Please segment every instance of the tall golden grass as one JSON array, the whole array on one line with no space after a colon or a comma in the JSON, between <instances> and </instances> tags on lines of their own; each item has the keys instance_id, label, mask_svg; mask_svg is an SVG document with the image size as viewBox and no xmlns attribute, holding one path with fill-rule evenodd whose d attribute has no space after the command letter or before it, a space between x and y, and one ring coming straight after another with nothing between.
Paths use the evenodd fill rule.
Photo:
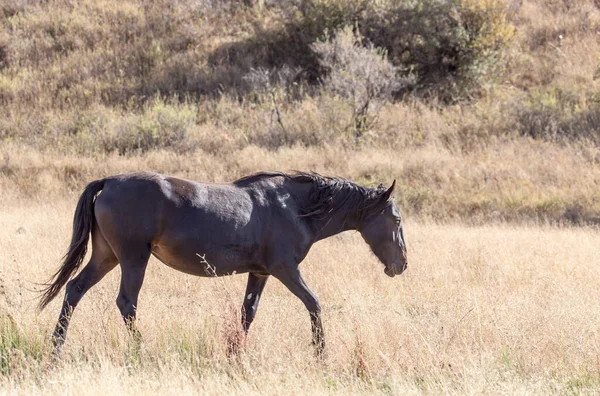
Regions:
<instances>
[{"instance_id":1,"label":"tall golden grass","mask_svg":"<svg viewBox=\"0 0 600 396\"><path fill-rule=\"evenodd\" d=\"M306 279L321 299L329 354L322 362L317 360L312 349L308 314L300 302L275 280L270 280L245 347L236 359L227 356L227 340L238 317L245 284L245 275L214 279L198 278L179 273L151 258L138 309L142 343L138 345L129 338L115 304L120 274L118 267L86 295L76 310L61 361L51 360L49 336L57 318L60 302L55 300L43 313L36 312L36 283L44 281L57 265L69 238L75 197L49 202L18 202L2 199L1 262L0 388L9 393L124 393L256 393L279 394L312 392L346 394L373 393L390 394L453 393L502 394L597 393L600 378L598 329L600 325L600 303L597 296L600 233L596 229L498 225L474 227L407 221L405 226L411 264L405 274L391 280L357 233L345 233L316 244L301 267Z\"/></svg>"},{"instance_id":2,"label":"tall golden grass","mask_svg":"<svg viewBox=\"0 0 600 396\"><path fill-rule=\"evenodd\" d=\"M597 149L585 144L560 145L524 138L506 140L494 138L491 144L476 149L463 151L431 141L418 147L411 146L404 148L362 147L351 149L338 145L325 145L318 147L291 146L274 150L252 145L236 150L210 153L202 150L179 153L167 150L155 150L142 154L120 156L116 153L85 156L64 152L58 148L44 151L18 144L0 144L0 193L17 201L23 199L44 200L78 195L86 184L92 180L124 172L151 170L201 181L227 182L260 170L314 170L325 174L347 177L366 185L390 184L396 178L399 186L396 198L407 216L442 221L461 221L470 224L504 221L519 223L596 224L600 223L600 197L597 186L600 182L600 168ZM437 135L433 125L428 134Z\"/></svg>"}]
</instances>

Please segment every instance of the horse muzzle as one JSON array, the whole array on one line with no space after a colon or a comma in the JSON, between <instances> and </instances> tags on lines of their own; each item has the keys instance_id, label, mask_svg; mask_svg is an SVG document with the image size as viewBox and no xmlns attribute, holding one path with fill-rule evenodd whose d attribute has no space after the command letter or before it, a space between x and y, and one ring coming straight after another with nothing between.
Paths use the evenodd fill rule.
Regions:
<instances>
[{"instance_id":1,"label":"horse muzzle","mask_svg":"<svg viewBox=\"0 0 600 396\"><path fill-rule=\"evenodd\" d=\"M392 278L397 275L401 275L407 268L407 263L406 261L401 264L393 263L385 268L384 271L385 274Z\"/></svg>"}]
</instances>

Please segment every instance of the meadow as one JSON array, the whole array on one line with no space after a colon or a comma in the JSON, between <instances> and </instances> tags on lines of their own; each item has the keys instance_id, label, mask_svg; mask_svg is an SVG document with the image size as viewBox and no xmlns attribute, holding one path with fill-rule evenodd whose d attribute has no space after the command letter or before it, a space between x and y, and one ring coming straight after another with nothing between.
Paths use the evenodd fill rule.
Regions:
<instances>
[{"instance_id":1,"label":"meadow","mask_svg":"<svg viewBox=\"0 0 600 396\"><path fill-rule=\"evenodd\" d=\"M600 223L600 7L596 0L291 0L282 1L142 0L0 0L0 394L145 394L150 393L271 394L600 394L600 304L598 299ZM346 233L316 244L301 267L306 281L321 300L328 354L318 361L310 344L310 322L302 304L276 280L269 280L249 336L238 356L229 356L227 346L240 340L239 318L246 278L243 274L219 279L196 278L171 270L152 257L140 297L139 324L143 339L140 344L129 338L115 304L120 274L117 267L84 297L75 313L62 358L52 359L50 336L58 315L59 299L42 312L36 311L41 286L57 268L70 238L73 212L80 192L92 179L145 169L210 183L229 181L256 171L298 169L345 177L371 187L397 179L396 201L403 212L410 265L404 275L390 280L358 233Z\"/></svg>"},{"instance_id":2,"label":"meadow","mask_svg":"<svg viewBox=\"0 0 600 396\"><path fill-rule=\"evenodd\" d=\"M138 309L142 344L130 340L115 304L120 276L118 267L86 295L76 310L62 359L53 361L49 336L59 311L58 300L41 313L36 312L36 284L54 270L70 233L73 198L47 203L2 202L2 323L0 329L0 388L7 393L45 394L168 393L285 394L289 393L380 394L549 394L593 394L598 392L600 303L597 294L600 233L596 229L506 225L475 226L407 221L405 227L411 262L405 275L391 279L383 274L383 268L357 233L346 233L316 244L301 267L305 277L322 302L328 351L325 360L318 361L310 344L310 323L301 302L275 280L269 280L255 321L240 355L228 356L226 347L238 330L239 310L245 286L245 275L214 279L196 278L175 271L151 258Z\"/></svg>"}]
</instances>

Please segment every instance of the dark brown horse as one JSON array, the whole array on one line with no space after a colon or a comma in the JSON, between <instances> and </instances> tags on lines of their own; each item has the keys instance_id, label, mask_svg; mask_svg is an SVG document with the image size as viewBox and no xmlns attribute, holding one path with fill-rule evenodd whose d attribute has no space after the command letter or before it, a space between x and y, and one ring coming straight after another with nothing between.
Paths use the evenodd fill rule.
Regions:
<instances>
[{"instance_id":1,"label":"dark brown horse","mask_svg":"<svg viewBox=\"0 0 600 396\"><path fill-rule=\"evenodd\" d=\"M390 188L365 188L345 179L325 177L312 173L297 173L291 174L263 172L242 178L232 183L215 184L199 183L153 173L137 173L110 177L90 183L82 193L75 212L72 239L63 264L54 276L55 280L45 290L39 307L45 307L66 283L66 294L53 336L58 351L64 342L72 312L86 292L120 263L122 274L120 289L116 302L128 327L135 332L136 308L148 261L151 254L170 267L197 276L219 276L237 273L249 273L242 311L242 328L247 332L255 316L261 294L270 275L278 279L303 302L311 317L313 340L319 354L324 350L324 340L318 299L305 283L299 271L299 265L315 242L346 230L358 230L385 267L384 272L392 277L403 272L407 266L406 250L400 214L392 198L395 181ZM81 265L85 257L90 233L92 237L92 253L90 261L76 277L68 281Z\"/></svg>"}]
</instances>

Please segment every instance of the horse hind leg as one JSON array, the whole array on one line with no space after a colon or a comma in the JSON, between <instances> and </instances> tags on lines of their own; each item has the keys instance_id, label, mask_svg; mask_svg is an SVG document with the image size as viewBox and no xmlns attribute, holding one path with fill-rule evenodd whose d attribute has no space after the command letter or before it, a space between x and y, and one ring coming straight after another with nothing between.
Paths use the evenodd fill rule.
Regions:
<instances>
[{"instance_id":1,"label":"horse hind leg","mask_svg":"<svg viewBox=\"0 0 600 396\"><path fill-rule=\"evenodd\" d=\"M139 293L141 289L143 282L148 261L151 253L151 249L149 243L145 246L139 246L137 249L132 247L134 245L128 245L129 253L123 255L120 261L121 265L122 276L119 293L116 302L125 323L131 334L139 340L140 334L136 326L136 315Z\"/></svg>"},{"instance_id":2,"label":"horse hind leg","mask_svg":"<svg viewBox=\"0 0 600 396\"><path fill-rule=\"evenodd\" d=\"M52 337L55 348L55 352L59 352L66 339L66 335L72 314L78 304L87 291L97 283L118 264L117 258L105 239L99 230L96 225L92 231L92 256L88 263L78 275L67 283L66 288L65 296L57 324Z\"/></svg>"}]
</instances>

